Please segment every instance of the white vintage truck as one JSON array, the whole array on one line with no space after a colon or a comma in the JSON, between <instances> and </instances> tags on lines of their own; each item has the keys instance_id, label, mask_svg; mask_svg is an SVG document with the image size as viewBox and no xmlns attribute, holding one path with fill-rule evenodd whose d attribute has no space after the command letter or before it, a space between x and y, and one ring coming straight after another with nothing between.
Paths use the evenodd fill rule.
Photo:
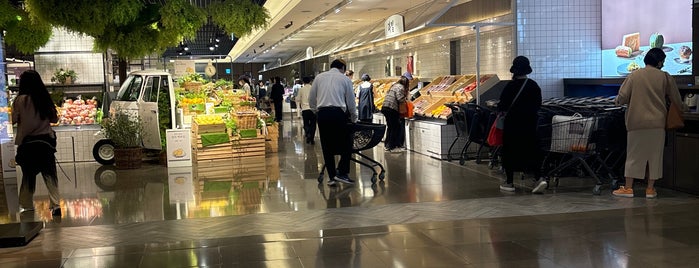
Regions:
<instances>
[{"instance_id":1,"label":"white vintage truck","mask_svg":"<svg viewBox=\"0 0 699 268\"><path fill-rule=\"evenodd\" d=\"M130 114L140 117L143 126L142 145L144 149L162 151L161 138L161 128L168 128L172 129L176 128L176 100L172 76L168 73L163 71L148 70L144 71L138 71L130 73L109 105L109 115L114 114L115 111L125 111ZM108 139L104 138L104 134L100 131L95 135L101 135L102 139L96 142L93 148L93 155L96 161L104 165L109 165L114 163L114 143ZM160 115L159 104L170 107L166 118L170 123L166 126L161 126L160 121Z\"/></svg>"}]
</instances>

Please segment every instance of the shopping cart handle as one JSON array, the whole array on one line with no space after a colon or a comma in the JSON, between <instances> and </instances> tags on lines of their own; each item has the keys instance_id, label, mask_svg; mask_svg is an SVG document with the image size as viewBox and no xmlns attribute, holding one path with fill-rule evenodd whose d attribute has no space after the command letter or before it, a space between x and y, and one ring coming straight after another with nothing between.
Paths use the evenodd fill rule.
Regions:
<instances>
[{"instance_id":1,"label":"shopping cart handle","mask_svg":"<svg viewBox=\"0 0 699 268\"><path fill-rule=\"evenodd\" d=\"M619 106L617 107L611 107L603 109L606 111L612 111L625 109L624 108L623 106Z\"/></svg>"}]
</instances>

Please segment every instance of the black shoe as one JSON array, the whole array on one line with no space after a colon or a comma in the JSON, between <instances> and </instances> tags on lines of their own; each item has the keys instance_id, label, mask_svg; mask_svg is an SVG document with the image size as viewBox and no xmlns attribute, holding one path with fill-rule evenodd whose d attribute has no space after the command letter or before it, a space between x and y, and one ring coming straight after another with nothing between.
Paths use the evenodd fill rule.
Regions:
<instances>
[{"instance_id":1,"label":"black shoe","mask_svg":"<svg viewBox=\"0 0 699 268\"><path fill-rule=\"evenodd\" d=\"M54 216L61 216L62 212L61 214L61 208L59 207L52 207L51 209L50 207L51 215Z\"/></svg>"},{"instance_id":2,"label":"black shoe","mask_svg":"<svg viewBox=\"0 0 699 268\"><path fill-rule=\"evenodd\" d=\"M350 179L348 175L345 174L341 175L337 174L334 178L335 181L341 182L347 184L353 184L355 183L354 180Z\"/></svg>"}]
</instances>

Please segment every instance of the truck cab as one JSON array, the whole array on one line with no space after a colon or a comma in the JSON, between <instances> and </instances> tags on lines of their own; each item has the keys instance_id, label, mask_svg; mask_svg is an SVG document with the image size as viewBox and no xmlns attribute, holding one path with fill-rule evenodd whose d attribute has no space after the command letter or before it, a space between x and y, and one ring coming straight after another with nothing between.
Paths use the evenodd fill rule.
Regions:
<instances>
[{"instance_id":1,"label":"truck cab","mask_svg":"<svg viewBox=\"0 0 699 268\"><path fill-rule=\"evenodd\" d=\"M170 123L167 127L171 129L175 129L175 111L176 98L175 100L174 86L171 75L163 71L145 70L147 71L138 71L130 73L109 105L109 116L113 115L117 111L121 111L140 118L143 125L142 145L144 149L158 150L162 150L161 140L159 103L169 103L169 108L168 115ZM96 161L102 164L114 164L113 143L105 138L97 142L93 148L93 155Z\"/></svg>"}]
</instances>

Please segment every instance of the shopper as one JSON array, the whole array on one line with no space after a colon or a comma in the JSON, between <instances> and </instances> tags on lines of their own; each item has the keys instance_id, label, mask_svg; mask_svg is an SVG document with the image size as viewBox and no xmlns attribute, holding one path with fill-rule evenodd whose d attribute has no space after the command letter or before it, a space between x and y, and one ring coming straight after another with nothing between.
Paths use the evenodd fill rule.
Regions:
<instances>
[{"instance_id":1,"label":"shopper","mask_svg":"<svg viewBox=\"0 0 699 268\"><path fill-rule=\"evenodd\" d=\"M266 101L267 95L267 88L265 85L264 81L260 81L258 82L257 91L256 99L257 103L257 108L262 108L263 105L262 104Z\"/></svg>"},{"instance_id":2,"label":"shopper","mask_svg":"<svg viewBox=\"0 0 699 268\"><path fill-rule=\"evenodd\" d=\"M316 129L316 116L309 104L309 98L311 87L311 77L303 77L303 86L299 90L297 99L299 103L299 108L302 112L304 135L305 142L308 144L315 144L314 140Z\"/></svg>"},{"instance_id":3,"label":"shopper","mask_svg":"<svg viewBox=\"0 0 699 268\"><path fill-rule=\"evenodd\" d=\"M293 86L292 87L291 102L291 108L295 108L297 117L301 117L301 107L300 107L298 98L299 90L303 87L303 83L301 79L296 79Z\"/></svg>"},{"instance_id":4,"label":"shopper","mask_svg":"<svg viewBox=\"0 0 699 268\"><path fill-rule=\"evenodd\" d=\"M375 112L376 108L374 104L374 99L373 86L371 82L371 77L367 74L363 74L361 78L362 82L358 87L358 107L359 121L367 123L371 123L373 119L373 113Z\"/></svg>"},{"instance_id":5,"label":"shopper","mask_svg":"<svg viewBox=\"0 0 699 268\"><path fill-rule=\"evenodd\" d=\"M515 191L513 179L514 171L533 172L537 180L533 193L542 193L547 186L547 181L540 178L541 156L537 134L538 112L542 103L541 89L535 81L526 76L532 72L529 59L523 56L517 56L513 61L510 71L513 75L512 81L507 84L501 93L498 111L501 115L505 114L502 151L502 163L506 176L506 180L499 188L504 191Z\"/></svg>"},{"instance_id":6,"label":"shopper","mask_svg":"<svg viewBox=\"0 0 699 268\"><path fill-rule=\"evenodd\" d=\"M282 107L284 91L284 87L281 83L280 77L276 77L273 79L274 83L270 93L270 97L274 105L275 121L278 122L282 122L282 111L283 113Z\"/></svg>"},{"instance_id":7,"label":"shopper","mask_svg":"<svg viewBox=\"0 0 699 268\"><path fill-rule=\"evenodd\" d=\"M245 93L246 96L253 96L251 90L250 83L247 77L245 76L241 76L240 78L239 76L238 82L241 87L241 88Z\"/></svg>"},{"instance_id":8,"label":"shopper","mask_svg":"<svg viewBox=\"0 0 699 268\"><path fill-rule=\"evenodd\" d=\"M12 112L12 121L17 124L17 131L14 144L19 145L15 159L22 171L22 179L19 197L21 211L34 211L33 198L36 187L36 176L41 173L49 193L51 214L55 216L61 215L60 202L60 195L58 190L55 154L56 136L50 124L58 122L57 110L39 74L33 70L27 70L20 75L19 94L14 101Z\"/></svg>"},{"instance_id":9,"label":"shopper","mask_svg":"<svg viewBox=\"0 0 699 268\"><path fill-rule=\"evenodd\" d=\"M350 184L355 184L349 176L349 168L352 144L350 122L357 122L357 113L353 90L352 81L344 73L347 64L339 58L331 63L331 69L318 75L312 85L309 95L309 104L310 108L317 111L317 120L325 165L329 178L328 185L333 186L340 182ZM341 157L336 170L334 156L338 153Z\"/></svg>"},{"instance_id":10,"label":"shopper","mask_svg":"<svg viewBox=\"0 0 699 268\"><path fill-rule=\"evenodd\" d=\"M655 198L657 194L654 185L655 181L663 176L663 150L665 139L665 125L667 113L666 98L686 110L686 106L681 102L680 93L673 78L667 73L661 70L667 57L661 48L651 48L644 58L645 67L635 71L628 76L622 84L616 99L616 105L628 104L625 121L627 131L627 153L625 165L625 185L614 191L612 195L624 197L633 197L633 183L635 178L641 179L648 178L647 187L645 193L647 198Z\"/></svg>"},{"instance_id":11,"label":"shopper","mask_svg":"<svg viewBox=\"0 0 699 268\"><path fill-rule=\"evenodd\" d=\"M347 70L345 73L346 76L351 80L353 79L354 71L352 70Z\"/></svg>"},{"instance_id":12,"label":"shopper","mask_svg":"<svg viewBox=\"0 0 699 268\"><path fill-rule=\"evenodd\" d=\"M403 151L402 147L404 143L405 139L404 129L405 125L401 123L401 116L399 112L399 105L402 105L407 99L409 83L409 79L405 76L401 76L399 80L392 85L386 94L381 111L385 118L387 127L386 131L385 146L387 152L399 153Z\"/></svg>"}]
</instances>

